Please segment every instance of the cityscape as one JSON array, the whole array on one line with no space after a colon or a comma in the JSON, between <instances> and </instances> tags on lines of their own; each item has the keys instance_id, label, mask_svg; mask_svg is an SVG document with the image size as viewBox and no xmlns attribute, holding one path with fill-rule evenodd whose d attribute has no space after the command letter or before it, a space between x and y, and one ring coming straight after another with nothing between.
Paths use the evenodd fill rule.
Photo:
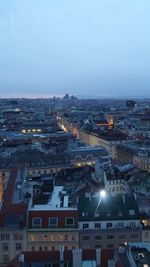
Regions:
<instances>
[{"instance_id":1,"label":"cityscape","mask_svg":"<svg viewBox=\"0 0 150 267\"><path fill-rule=\"evenodd\" d=\"M73 95L66 94L62 97L31 99L24 98L12 99L0 99L0 231L0 266L7 266L11 267L20 266L74 266L102 266L115 267L150 266L150 149L150 99L79 99Z\"/></svg>"},{"instance_id":2,"label":"cityscape","mask_svg":"<svg viewBox=\"0 0 150 267\"><path fill-rule=\"evenodd\" d=\"M0 267L150 267L150 0L93 0L62 0L0 0Z\"/></svg>"}]
</instances>

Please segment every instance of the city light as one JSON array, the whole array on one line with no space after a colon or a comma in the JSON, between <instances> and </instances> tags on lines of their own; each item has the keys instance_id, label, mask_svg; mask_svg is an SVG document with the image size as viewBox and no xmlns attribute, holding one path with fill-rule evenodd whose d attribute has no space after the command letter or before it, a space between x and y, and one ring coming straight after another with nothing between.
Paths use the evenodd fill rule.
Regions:
<instances>
[{"instance_id":1,"label":"city light","mask_svg":"<svg viewBox=\"0 0 150 267\"><path fill-rule=\"evenodd\" d=\"M101 198L105 198L106 196L106 191L105 190L101 190L100 193Z\"/></svg>"}]
</instances>

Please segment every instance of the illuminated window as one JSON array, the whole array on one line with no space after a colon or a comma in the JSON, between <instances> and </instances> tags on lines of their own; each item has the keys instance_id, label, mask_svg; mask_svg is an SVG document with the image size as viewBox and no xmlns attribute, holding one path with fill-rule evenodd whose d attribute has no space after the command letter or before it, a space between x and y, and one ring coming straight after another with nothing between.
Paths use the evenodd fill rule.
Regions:
<instances>
[{"instance_id":1,"label":"illuminated window","mask_svg":"<svg viewBox=\"0 0 150 267\"><path fill-rule=\"evenodd\" d=\"M63 235L59 234L58 238L60 242L61 241L63 240Z\"/></svg>"},{"instance_id":2,"label":"illuminated window","mask_svg":"<svg viewBox=\"0 0 150 267\"><path fill-rule=\"evenodd\" d=\"M30 240L33 241L35 241L35 235L33 234L30 235Z\"/></svg>"}]
</instances>

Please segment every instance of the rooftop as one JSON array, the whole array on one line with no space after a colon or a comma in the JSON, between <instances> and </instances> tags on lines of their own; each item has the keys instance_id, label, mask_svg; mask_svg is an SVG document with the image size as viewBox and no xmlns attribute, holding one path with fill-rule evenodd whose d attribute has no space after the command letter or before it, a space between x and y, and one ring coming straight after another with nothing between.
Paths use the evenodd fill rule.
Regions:
<instances>
[{"instance_id":1,"label":"rooftop","mask_svg":"<svg viewBox=\"0 0 150 267\"><path fill-rule=\"evenodd\" d=\"M82 221L90 221L91 219L95 221L102 220L130 220L139 219L139 212L137 204L133 196L123 195L125 196L117 195L111 195L110 193L106 193L106 197L101 197L99 193L95 194L88 193L84 196L80 196L79 198L78 205L78 212L79 220Z\"/></svg>"},{"instance_id":2,"label":"rooftop","mask_svg":"<svg viewBox=\"0 0 150 267\"><path fill-rule=\"evenodd\" d=\"M72 207L70 202L69 201L69 195L65 190L63 186L54 186L53 192L52 193L49 198L48 203L43 205L33 205L30 207L30 211L41 211L58 210L63 210L65 209L70 210L77 209L76 207Z\"/></svg>"}]
</instances>

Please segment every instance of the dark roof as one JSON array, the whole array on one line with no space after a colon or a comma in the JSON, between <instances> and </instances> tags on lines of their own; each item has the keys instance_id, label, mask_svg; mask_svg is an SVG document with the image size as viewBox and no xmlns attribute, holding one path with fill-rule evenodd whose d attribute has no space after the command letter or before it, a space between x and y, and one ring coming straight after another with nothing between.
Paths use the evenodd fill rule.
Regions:
<instances>
[{"instance_id":1,"label":"dark roof","mask_svg":"<svg viewBox=\"0 0 150 267\"><path fill-rule=\"evenodd\" d=\"M123 202L123 198L121 195L117 195L113 196L111 194L107 193L106 197L100 200L100 196L91 195L91 197L80 196L78 200L78 213L79 221L88 221L95 220L93 221L105 220L109 221L110 220L122 220L126 219L126 220L130 219L131 220L135 219L139 219L139 212L138 207L136 201L133 196L124 195L124 200Z\"/></svg>"},{"instance_id":2,"label":"dark roof","mask_svg":"<svg viewBox=\"0 0 150 267\"><path fill-rule=\"evenodd\" d=\"M35 149L33 150L30 149L30 150L19 152L17 152L12 161L21 164L26 164L27 168L30 167L34 168L38 167L40 168L53 165L56 166L70 165L69 155L67 153L63 153L61 152L56 154L54 153L47 153L41 152Z\"/></svg>"},{"instance_id":3,"label":"dark roof","mask_svg":"<svg viewBox=\"0 0 150 267\"><path fill-rule=\"evenodd\" d=\"M55 262L59 263L60 261L60 255L59 251L51 251L47 252L41 251L37 251L39 252L23 252L24 256L25 263L30 264L28 263L42 262L40 263L49 262ZM100 252L101 254L101 267L106 267L108 263L108 260L113 258L114 254L114 251L110 249L105 249ZM82 250L82 259L83 261L88 260L96 260L96 250ZM72 263L73 260L72 255L72 251L68 250L65 250L64 253L64 260ZM7 265L7 267L19 267L18 260L18 255L16 258Z\"/></svg>"},{"instance_id":4,"label":"dark roof","mask_svg":"<svg viewBox=\"0 0 150 267\"><path fill-rule=\"evenodd\" d=\"M26 226L25 225L25 220L27 209L27 205L24 200L18 203L13 203L13 197L16 184L16 181L18 173L20 173L21 174L23 170L22 168L24 167L21 166L15 166L11 171L8 182L6 190L4 193L4 195L2 205L0 212L0 226L2 227L10 225L16 225L20 227Z\"/></svg>"}]
</instances>

